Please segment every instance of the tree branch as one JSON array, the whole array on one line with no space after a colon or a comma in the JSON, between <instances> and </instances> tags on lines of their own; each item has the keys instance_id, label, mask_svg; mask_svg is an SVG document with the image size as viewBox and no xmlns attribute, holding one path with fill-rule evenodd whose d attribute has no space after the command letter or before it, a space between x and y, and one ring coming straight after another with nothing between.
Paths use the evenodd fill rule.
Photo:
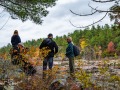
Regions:
<instances>
[{"instance_id":1,"label":"tree branch","mask_svg":"<svg viewBox=\"0 0 120 90\"><path fill-rule=\"evenodd\" d=\"M95 11L89 14L85 14L81 15L83 14L78 14L74 12L71 10L70 11L70 12L78 16L87 16L95 14L97 11Z\"/></svg>"},{"instance_id":2,"label":"tree branch","mask_svg":"<svg viewBox=\"0 0 120 90\"><path fill-rule=\"evenodd\" d=\"M2 30L9 20L10 16L9 16L7 20L4 24L0 29L1 30Z\"/></svg>"},{"instance_id":3,"label":"tree branch","mask_svg":"<svg viewBox=\"0 0 120 90\"><path fill-rule=\"evenodd\" d=\"M98 10L96 6L96 8L93 8L89 3L88 6L93 10L95 11L89 14L80 14L76 13L71 10L69 11L73 14L79 16L87 16L92 15L98 12L100 13L105 12L120 12L120 10L113 10L115 11L111 10L106 10L108 11L102 10Z\"/></svg>"},{"instance_id":4,"label":"tree branch","mask_svg":"<svg viewBox=\"0 0 120 90\"><path fill-rule=\"evenodd\" d=\"M1 6L10 10L16 13L17 13L17 12L10 8L0 3L0 7Z\"/></svg>"},{"instance_id":5,"label":"tree branch","mask_svg":"<svg viewBox=\"0 0 120 90\"><path fill-rule=\"evenodd\" d=\"M30 10L30 8L26 8L21 5L18 3L12 2L14 1L9 0L8 2L9 2L22 8L26 10L26 12L28 12L27 9Z\"/></svg>"},{"instance_id":6,"label":"tree branch","mask_svg":"<svg viewBox=\"0 0 120 90\"><path fill-rule=\"evenodd\" d=\"M69 20L70 24L75 27L78 28L85 28L93 25L101 21L107 16L108 12L106 12L106 13L101 19L97 21L92 23L92 24L85 26L80 27L75 25Z\"/></svg>"},{"instance_id":7,"label":"tree branch","mask_svg":"<svg viewBox=\"0 0 120 90\"><path fill-rule=\"evenodd\" d=\"M103 1L99 0L92 0L93 2L104 3L116 1L117 0L107 0Z\"/></svg>"},{"instance_id":8,"label":"tree branch","mask_svg":"<svg viewBox=\"0 0 120 90\"><path fill-rule=\"evenodd\" d=\"M96 11L100 13L105 12L120 12L120 10L113 10L115 11L111 10L106 10L108 11L103 10L99 10L95 8L93 8L89 3L88 5L91 9Z\"/></svg>"}]
</instances>

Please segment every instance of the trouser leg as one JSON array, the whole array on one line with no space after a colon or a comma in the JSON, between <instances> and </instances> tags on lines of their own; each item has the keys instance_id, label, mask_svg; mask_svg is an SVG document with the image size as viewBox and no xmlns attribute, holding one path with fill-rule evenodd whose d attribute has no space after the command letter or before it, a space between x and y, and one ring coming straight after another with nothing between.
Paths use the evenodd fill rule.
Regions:
<instances>
[{"instance_id":1,"label":"trouser leg","mask_svg":"<svg viewBox=\"0 0 120 90\"><path fill-rule=\"evenodd\" d=\"M45 71L47 70L47 59L45 58L43 62L43 80L46 76L46 75Z\"/></svg>"},{"instance_id":2,"label":"trouser leg","mask_svg":"<svg viewBox=\"0 0 120 90\"><path fill-rule=\"evenodd\" d=\"M49 65L49 69L52 69L53 65L53 57L51 57L49 58L48 59L49 64L48 62Z\"/></svg>"},{"instance_id":3,"label":"trouser leg","mask_svg":"<svg viewBox=\"0 0 120 90\"><path fill-rule=\"evenodd\" d=\"M53 61L53 57L49 57L48 61L49 71L50 69L49 77L51 78L52 73Z\"/></svg>"},{"instance_id":4,"label":"trouser leg","mask_svg":"<svg viewBox=\"0 0 120 90\"><path fill-rule=\"evenodd\" d=\"M70 74L73 74L74 72L74 58L69 58L69 64Z\"/></svg>"}]
</instances>

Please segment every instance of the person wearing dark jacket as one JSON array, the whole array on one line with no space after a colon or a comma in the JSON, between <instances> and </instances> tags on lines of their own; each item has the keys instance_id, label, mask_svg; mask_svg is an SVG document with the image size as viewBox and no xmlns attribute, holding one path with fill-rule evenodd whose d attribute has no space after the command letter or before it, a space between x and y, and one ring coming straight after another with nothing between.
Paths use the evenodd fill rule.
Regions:
<instances>
[{"instance_id":1,"label":"person wearing dark jacket","mask_svg":"<svg viewBox=\"0 0 120 90\"><path fill-rule=\"evenodd\" d=\"M67 38L68 45L66 49L66 56L68 57L69 61L69 66L71 76L73 73L74 75L74 56L73 47L72 38L70 37Z\"/></svg>"},{"instance_id":2,"label":"person wearing dark jacket","mask_svg":"<svg viewBox=\"0 0 120 90\"><path fill-rule=\"evenodd\" d=\"M46 75L44 73L45 70L47 70L47 63L50 70L51 69L52 71L53 63L53 59L54 55L58 52L58 47L55 41L52 40L53 36L51 33L49 35L48 33L48 38L44 39L39 48L40 49L45 48L43 47L47 47L51 50L50 51L46 57L44 58L43 63L43 77L44 79Z\"/></svg>"},{"instance_id":3,"label":"person wearing dark jacket","mask_svg":"<svg viewBox=\"0 0 120 90\"><path fill-rule=\"evenodd\" d=\"M18 43L21 43L21 39L19 35L18 36L18 32L19 31L15 30L13 36L11 38L11 42L13 47L17 47Z\"/></svg>"},{"instance_id":4,"label":"person wearing dark jacket","mask_svg":"<svg viewBox=\"0 0 120 90\"><path fill-rule=\"evenodd\" d=\"M15 30L12 37L11 38L12 50L13 51L17 53L12 53L11 55L11 59L13 59L13 56L17 54L18 50L18 43L21 43L21 40L18 34L18 32L19 31Z\"/></svg>"}]
</instances>

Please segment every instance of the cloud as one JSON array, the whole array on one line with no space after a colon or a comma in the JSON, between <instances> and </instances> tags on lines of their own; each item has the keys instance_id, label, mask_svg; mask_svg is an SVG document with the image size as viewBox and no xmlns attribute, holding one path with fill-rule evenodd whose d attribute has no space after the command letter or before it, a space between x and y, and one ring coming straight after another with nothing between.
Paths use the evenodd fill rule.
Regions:
<instances>
[{"instance_id":1,"label":"cloud","mask_svg":"<svg viewBox=\"0 0 120 90\"><path fill-rule=\"evenodd\" d=\"M42 25L37 25L30 21L29 20L23 23L21 20L17 19L18 20L9 19L9 20L5 26L1 31L0 29L0 47L1 47L8 44L11 40L11 36L13 35L14 30L18 29L22 42L24 42L28 40L36 39L41 38L46 38L49 33L53 33L54 37L57 36L59 36L70 33L77 29L79 29L74 27L69 23L69 20L71 20L73 24L77 25L78 26L85 26L92 23L94 21L96 21L105 15L103 14L98 13L93 16L85 17L80 17L73 14L69 11L70 9L77 13L85 14L86 13L90 13L91 11L92 10L88 7L88 3L92 0L58 0L56 6L53 7L48 9L50 11L48 16L43 18L44 21ZM9 16L9 14L5 12L1 14L5 15L1 18L0 16L0 27L5 23ZM95 7L98 6L100 7L97 8L102 9L107 9L112 5L111 3L108 5L104 5L100 6L98 4L91 2L90 4ZM108 17L98 24L102 25L107 24L105 23L111 24L109 20L109 17ZM0 10L1 12L1 8Z\"/></svg>"},{"instance_id":2,"label":"cloud","mask_svg":"<svg viewBox=\"0 0 120 90\"><path fill-rule=\"evenodd\" d=\"M64 4L65 5L71 3L77 2L79 0L58 0L57 4L63 5Z\"/></svg>"}]
</instances>

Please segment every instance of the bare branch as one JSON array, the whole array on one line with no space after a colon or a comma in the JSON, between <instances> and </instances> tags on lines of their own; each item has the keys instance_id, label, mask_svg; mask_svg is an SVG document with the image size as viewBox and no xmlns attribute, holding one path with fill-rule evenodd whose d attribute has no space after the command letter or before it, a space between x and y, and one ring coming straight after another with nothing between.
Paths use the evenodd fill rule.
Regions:
<instances>
[{"instance_id":1,"label":"bare branch","mask_svg":"<svg viewBox=\"0 0 120 90\"><path fill-rule=\"evenodd\" d=\"M89 3L88 5L91 9L96 11L100 13L105 12L120 12L120 10L113 10L115 11L111 10L105 10L107 11L103 10L99 10L95 8L93 8Z\"/></svg>"},{"instance_id":2,"label":"bare branch","mask_svg":"<svg viewBox=\"0 0 120 90\"><path fill-rule=\"evenodd\" d=\"M101 21L106 17L108 13L120 13L120 10L119 9L113 10L112 9L106 10L100 10L91 6L90 3L88 5L91 9L92 10L90 14L84 14L84 15L76 13L71 10L69 11L73 14L79 16L87 16L92 15L98 12L99 13L105 13L105 15L99 20L95 22L93 22L93 23L86 26L78 26L74 25L71 21L68 21L72 24L71 25L77 28L85 28L93 25ZM114 1L115 3L120 1L120 0L92 0L94 2L105 3L109 2L113 2Z\"/></svg>"},{"instance_id":3,"label":"bare branch","mask_svg":"<svg viewBox=\"0 0 120 90\"><path fill-rule=\"evenodd\" d=\"M1 31L3 28L7 23L10 17L10 15L7 20L4 24L0 29Z\"/></svg>"},{"instance_id":4,"label":"bare branch","mask_svg":"<svg viewBox=\"0 0 120 90\"><path fill-rule=\"evenodd\" d=\"M116 1L117 0L107 0L103 1L99 0L91 0L94 2L104 3Z\"/></svg>"},{"instance_id":5,"label":"bare branch","mask_svg":"<svg viewBox=\"0 0 120 90\"><path fill-rule=\"evenodd\" d=\"M107 16L108 12L106 12L106 13L101 19L97 21L92 23L92 24L85 26L80 27L75 25L69 20L70 24L75 27L78 28L85 28L93 25L101 21Z\"/></svg>"},{"instance_id":6,"label":"bare branch","mask_svg":"<svg viewBox=\"0 0 120 90\"><path fill-rule=\"evenodd\" d=\"M89 14L85 14L81 15L83 14L78 14L74 12L71 10L70 11L70 12L78 16L87 16L95 14L95 13L99 11L95 11Z\"/></svg>"}]
</instances>

